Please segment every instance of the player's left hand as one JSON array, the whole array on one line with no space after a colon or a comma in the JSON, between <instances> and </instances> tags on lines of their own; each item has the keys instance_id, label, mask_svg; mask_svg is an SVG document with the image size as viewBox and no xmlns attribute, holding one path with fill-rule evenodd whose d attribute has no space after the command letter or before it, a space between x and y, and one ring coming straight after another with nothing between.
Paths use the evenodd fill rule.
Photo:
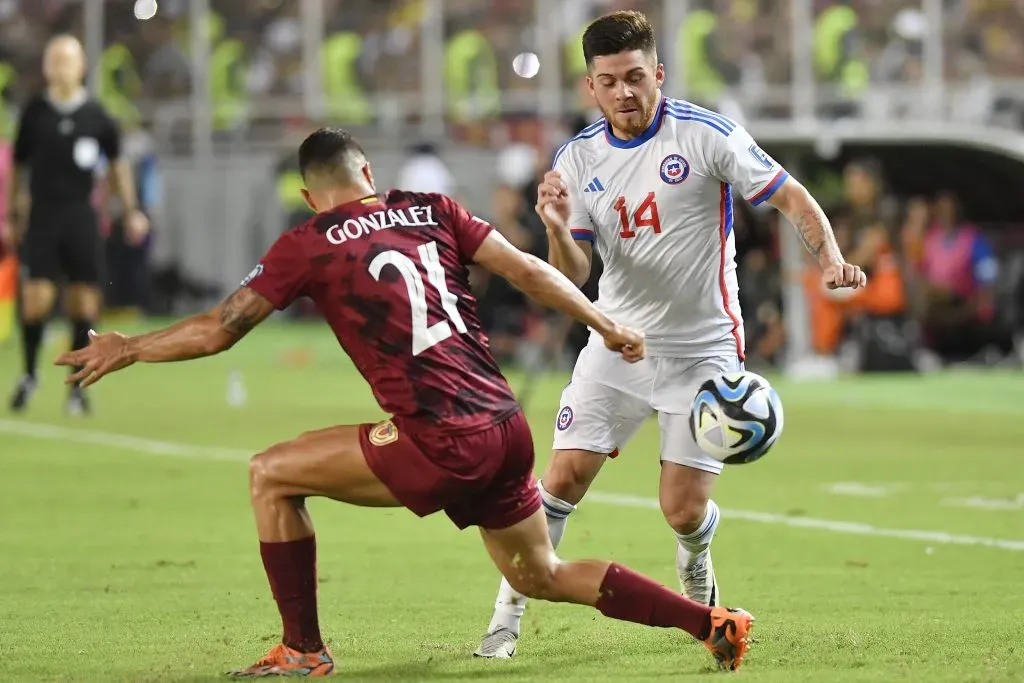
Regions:
<instances>
[{"instance_id":1,"label":"player's left hand","mask_svg":"<svg viewBox=\"0 0 1024 683\"><path fill-rule=\"evenodd\" d=\"M83 388L93 384L106 375L129 366L134 363L127 336L116 332L101 334L89 330L89 345L84 348L64 353L55 360L55 365L82 368L67 377L66 383L72 384L80 381Z\"/></svg>"},{"instance_id":2,"label":"player's left hand","mask_svg":"<svg viewBox=\"0 0 1024 683\"><path fill-rule=\"evenodd\" d=\"M608 349L620 353L623 359L630 363L634 363L643 359L646 354L644 337L643 333L614 323L612 327L608 332L603 334L604 343Z\"/></svg>"},{"instance_id":3,"label":"player's left hand","mask_svg":"<svg viewBox=\"0 0 1024 683\"><path fill-rule=\"evenodd\" d=\"M865 287L867 282L866 276L859 266L844 262L826 267L823 272L823 278L825 286L831 290L843 288L849 288L856 289Z\"/></svg>"},{"instance_id":4,"label":"player's left hand","mask_svg":"<svg viewBox=\"0 0 1024 683\"><path fill-rule=\"evenodd\" d=\"M133 246L140 246L150 231L150 224L146 215L141 211L137 209L126 214L124 219L125 229L125 238L128 243Z\"/></svg>"}]
</instances>

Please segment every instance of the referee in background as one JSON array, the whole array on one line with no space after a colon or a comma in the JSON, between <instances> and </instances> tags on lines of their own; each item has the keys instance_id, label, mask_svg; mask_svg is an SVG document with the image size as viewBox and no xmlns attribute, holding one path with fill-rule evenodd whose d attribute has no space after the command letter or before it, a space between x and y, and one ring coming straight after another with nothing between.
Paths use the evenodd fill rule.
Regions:
<instances>
[{"instance_id":1,"label":"referee in background","mask_svg":"<svg viewBox=\"0 0 1024 683\"><path fill-rule=\"evenodd\" d=\"M131 242L140 243L150 230L148 220L138 208L137 195L130 165L121 158L121 136L114 121L97 102L89 98L84 87L85 57L81 42L70 36L57 36L46 45L43 67L47 91L31 100L22 111L15 140L13 173L8 188L8 215L0 226L0 230L19 250L22 269L20 318L25 366L9 405L14 412L24 410L37 386L37 362L45 324L55 304L59 284L64 285L64 309L72 325L73 349L88 346L89 334L101 308L102 246L97 216L91 204L96 170L102 155L109 163L111 184L125 206L125 234ZM83 390L76 385L71 387L65 408L72 414L89 413L89 404ZM16 209L27 171L30 206L26 216Z\"/></svg>"}]
</instances>

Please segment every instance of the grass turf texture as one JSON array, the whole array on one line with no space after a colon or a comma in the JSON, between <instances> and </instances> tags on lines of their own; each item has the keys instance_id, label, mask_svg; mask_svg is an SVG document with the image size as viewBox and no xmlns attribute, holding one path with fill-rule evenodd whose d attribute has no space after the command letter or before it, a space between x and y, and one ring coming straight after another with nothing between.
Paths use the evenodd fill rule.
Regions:
<instances>
[{"instance_id":1,"label":"grass turf texture","mask_svg":"<svg viewBox=\"0 0 1024 683\"><path fill-rule=\"evenodd\" d=\"M379 418L368 389L321 327L269 324L222 357L174 366L140 366L106 379L93 392L96 416L85 421L62 416L62 371L50 368L27 416L0 420L0 680L216 680L223 670L250 664L278 639L279 623L262 570L248 500L244 455L312 428ZM726 604L746 607L758 617L756 645L739 675L745 681L1022 681L1024 654L1018 633L1024 612L1024 551L861 535L736 519L726 513L714 544L715 563ZM776 382L786 409L786 431L776 449L760 463L727 470L714 495L723 508L954 534L1024 541L1024 466L1024 385L1019 374L953 374L924 377L878 377L799 385ZM520 653L513 661L493 662L470 658L489 617L498 579L473 529L459 534L441 514L423 521L404 511L361 510L319 499L310 503L319 538L321 623L344 680L649 681L707 680L712 661L703 648L676 632L613 622L584 607L533 603L527 613ZM673 538L656 509L586 501L573 516L561 552L566 557L604 557L621 561L675 588ZM597 480L596 491L650 498L656 495L658 434L653 420ZM551 377L528 408L543 471L563 377ZM131 445L82 444L81 429L232 450L225 452L178 450L158 456ZM226 405L227 374L242 371L250 399L242 409ZM0 390L12 385L21 362L16 347L0 350ZM988 508L950 503L972 496L991 502ZM24 433L40 423L74 431ZM840 490L862 495L837 495L830 487L837 482L860 482Z\"/></svg>"}]
</instances>

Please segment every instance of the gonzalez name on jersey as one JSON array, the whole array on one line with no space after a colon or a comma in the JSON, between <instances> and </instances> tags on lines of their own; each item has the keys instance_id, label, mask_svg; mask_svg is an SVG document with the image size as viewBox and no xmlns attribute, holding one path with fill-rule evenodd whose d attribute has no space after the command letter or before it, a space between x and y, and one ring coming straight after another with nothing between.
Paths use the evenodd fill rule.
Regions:
<instances>
[{"instance_id":1,"label":"gonzalez name on jersey","mask_svg":"<svg viewBox=\"0 0 1024 683\"><path fill-rule=\"evenodd\" d=\"M744 128L726 117L684 101L663 97L651 126L639 137L624 142L611 134L604 119L589 126L558 150L553 166L568 185L572 209L569 223L574 239L591 241L605 264L599 287L598 308L614 319L645 332L650 356L689 358L736 355L743 359L743 333L736 272L733 227L733 191L757 206L770 198L786 180L789 174L759 147Z\"/></svg>"}]
</instances>

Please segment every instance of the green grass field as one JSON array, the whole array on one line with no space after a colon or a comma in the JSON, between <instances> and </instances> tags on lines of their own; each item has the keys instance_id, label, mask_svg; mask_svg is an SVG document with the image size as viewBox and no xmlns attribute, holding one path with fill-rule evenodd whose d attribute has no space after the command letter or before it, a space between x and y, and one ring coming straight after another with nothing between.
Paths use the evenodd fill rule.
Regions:
<instances>
[{"instance_id":1,"label":"green grass field","mask_svg":"<svg viewBox=\"0 0 1024 683\"><path fill-rule=\"evenodd\" d=\"M261 566L247 496L246 455L308 429L380 417L367 388L321 327L268 325L222 357L174 366L139 366L103 381L93 392L96 414L91 420L63 417L61 372L50 368L28 415L0 418L0 680L163 681L216 679L229 668L250 664L278 639L280 627ZM716 566L726 604L743 606L757 615L757 645L737 677L752 682L837 681L1024 681L1024 447L1024 376L1004 373L854 379L822 384L777 384L786 408L786 431L776 449L760 463L726 471L714 496L725 512L714 547ZM714 674L705 649L675 632L612 622L588 608L534 603L528 611L519 657L502 663L470 658L489 617L497 579L474 531L457 532L442 515L420 521L408 512L360 510L325 501L310 504L320 538L321 622L345 681L700 681ZM658 473L656 425L652 422L598 480L596 490L572 518L561 552L567 557L600 556L624 562L674 587L674 540L653 503ZM563 377L551 377L528 408L543 466ZM225 398L230 371L242 371L250 399L243 408L230 407ZM8 391L20 364L16 347L0 349L0 390ZM312 351L310 363L297 368L288 355L298 347Z\"/></svg>"}]
</instances>

